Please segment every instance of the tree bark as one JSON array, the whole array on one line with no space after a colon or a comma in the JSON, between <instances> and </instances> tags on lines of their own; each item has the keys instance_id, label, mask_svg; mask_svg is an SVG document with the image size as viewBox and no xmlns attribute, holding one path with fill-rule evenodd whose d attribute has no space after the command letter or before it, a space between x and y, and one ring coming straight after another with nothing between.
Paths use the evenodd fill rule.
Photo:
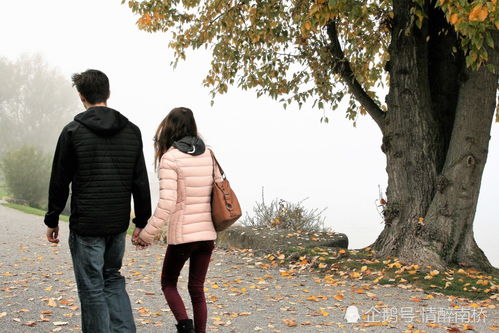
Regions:
<instances>
[{"instance_id":1,"label":"tree bark","mask_svg":"<svg viewBox=\"0 0 499 333\"><path fill-rule=\"evenodd\" d=\"M439 10L428 6L430 20L420 29L409 26L411 1L394 1L394 22L390 50L390 89L387 98L388 111L382 128L383 136L382 150L386 154L388 179L387 204L384 209L385 228L372 246L380 256L395 256L408 263L428 264L441 269L452 264L473 266L486 271L493 269L486 257L475 242L472 229L482 174L486 160L494 111L498 77L483 66L478 70L464 69L461 55L453 56L450 49L458 42L440 12L440 17L431 11ZM495 50L489 50L489 59L495 63L499 63L497 34L494 34ZM438 34L443 29L449 30L449 34ZM428 37L435 40L428 44Z\"/></svg>"}]
</instances>

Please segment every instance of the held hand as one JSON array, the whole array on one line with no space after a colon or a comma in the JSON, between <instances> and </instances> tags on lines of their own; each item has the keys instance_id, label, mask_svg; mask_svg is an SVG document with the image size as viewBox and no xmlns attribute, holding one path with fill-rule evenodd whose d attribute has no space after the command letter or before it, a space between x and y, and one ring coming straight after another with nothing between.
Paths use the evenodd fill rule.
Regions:
<instances>
[{"instance_id":1,"label":"held hand","mask_svg":"<svg viewBox=\"0 0 499 333\"><path fill-rule=\"evenodd\" d=\"M52 243L59 243L59 240L58 236L59 232L59 227L52 228L48 227L46 233L47 240Z\"/></svg>"},{"instance_id":2,"label":"held hand","mask_svg":"<svg viewBox=\"0 0 499 333\"><path fill-rule=\"evenodd\" d=\"M138 235L136 239L136 244L135 244L137 249L140 250L144 249L150 246L151 244L146 241L139 236L141 235Z\"/></svg>"},{"instance_id":3,"label":"held hand","mask_svg":"<svg viewBox=\"0 0 499 333\"><path fill-rule=\"evenodd\" d=\"M138 244L137 242L138 236L142 230L142 228L138 228L136 226L132 234L132 238L131 240L132 244L137 246Z\"/></svg>"}]
</instances>

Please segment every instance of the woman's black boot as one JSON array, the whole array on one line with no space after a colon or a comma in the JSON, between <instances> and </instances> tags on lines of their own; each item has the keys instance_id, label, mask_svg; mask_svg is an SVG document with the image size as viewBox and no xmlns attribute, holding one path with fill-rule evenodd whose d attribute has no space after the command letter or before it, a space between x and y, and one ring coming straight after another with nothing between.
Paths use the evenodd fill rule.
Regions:
<instances>
[{"instance_id":1,"label":"woman's black boot","mask_svg":"<svg viewBox=\"0 0 499 333\"><path fill-rule=\"evenodd\" d=\"M193 322L193 320L192 319L188 319L186 320L182 320L176 325L178 333L195 333Z\"/></svg>"}]
</instances>

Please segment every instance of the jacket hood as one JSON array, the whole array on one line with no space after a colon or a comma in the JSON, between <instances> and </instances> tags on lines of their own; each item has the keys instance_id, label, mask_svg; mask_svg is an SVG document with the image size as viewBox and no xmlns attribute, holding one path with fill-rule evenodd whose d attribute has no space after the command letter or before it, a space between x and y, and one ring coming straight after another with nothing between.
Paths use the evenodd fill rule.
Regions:
<instances>
[{"instance_id":1,"label":"jacket hood","mask_svg":"<svg viewBox=\"0 0 499 333\"><path fill-rule=\"evenodd\" d=\"M74 117L74 120L80 123L98 135L107 136L111 136L122 130L129 123L128 119L116 110L102 106L92 107Z\"/></svg>"},{"instance_id":2,"label":"jacket hood","mask_svg":"<svg viewBox=\"0 0 499 333\"><path fill-rule=\"evenodd\" d=\"M198 137L187 136L173 143L173 147L174 147L183 152L194 156L200 155L204 153L206 149L205 145L202 139Z\"/></svg>"}]
</instances>

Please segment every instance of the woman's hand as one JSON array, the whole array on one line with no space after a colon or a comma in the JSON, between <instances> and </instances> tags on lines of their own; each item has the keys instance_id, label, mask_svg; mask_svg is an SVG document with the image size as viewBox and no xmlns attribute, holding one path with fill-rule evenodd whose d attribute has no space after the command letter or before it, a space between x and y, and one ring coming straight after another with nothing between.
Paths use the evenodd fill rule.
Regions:
<instances>
[{"instance_id":1,"label":"woman's hand","mask_svg":"<svg viewBox=\"0 0 499 333\"><path fill-rule=\"evenodd\" d=\"M136 246L136 249L141 250L146 248L151 245L151 244L140 237L140 236L142 229L143 228L135 228L132 235L132 244Z\"/></svg>"},{"instance_id":2,"label":"woman's hand","mask_svg":"<svg viewBox=\"0 0 499 333\"><path fill-rule=\"evenodd\" d=\"M144 249L153 244L145 240L141 237L141 234L139 234L139 236L137 238L137 249L142 250L140 249Z\"/></svg>"}]
</instances>

